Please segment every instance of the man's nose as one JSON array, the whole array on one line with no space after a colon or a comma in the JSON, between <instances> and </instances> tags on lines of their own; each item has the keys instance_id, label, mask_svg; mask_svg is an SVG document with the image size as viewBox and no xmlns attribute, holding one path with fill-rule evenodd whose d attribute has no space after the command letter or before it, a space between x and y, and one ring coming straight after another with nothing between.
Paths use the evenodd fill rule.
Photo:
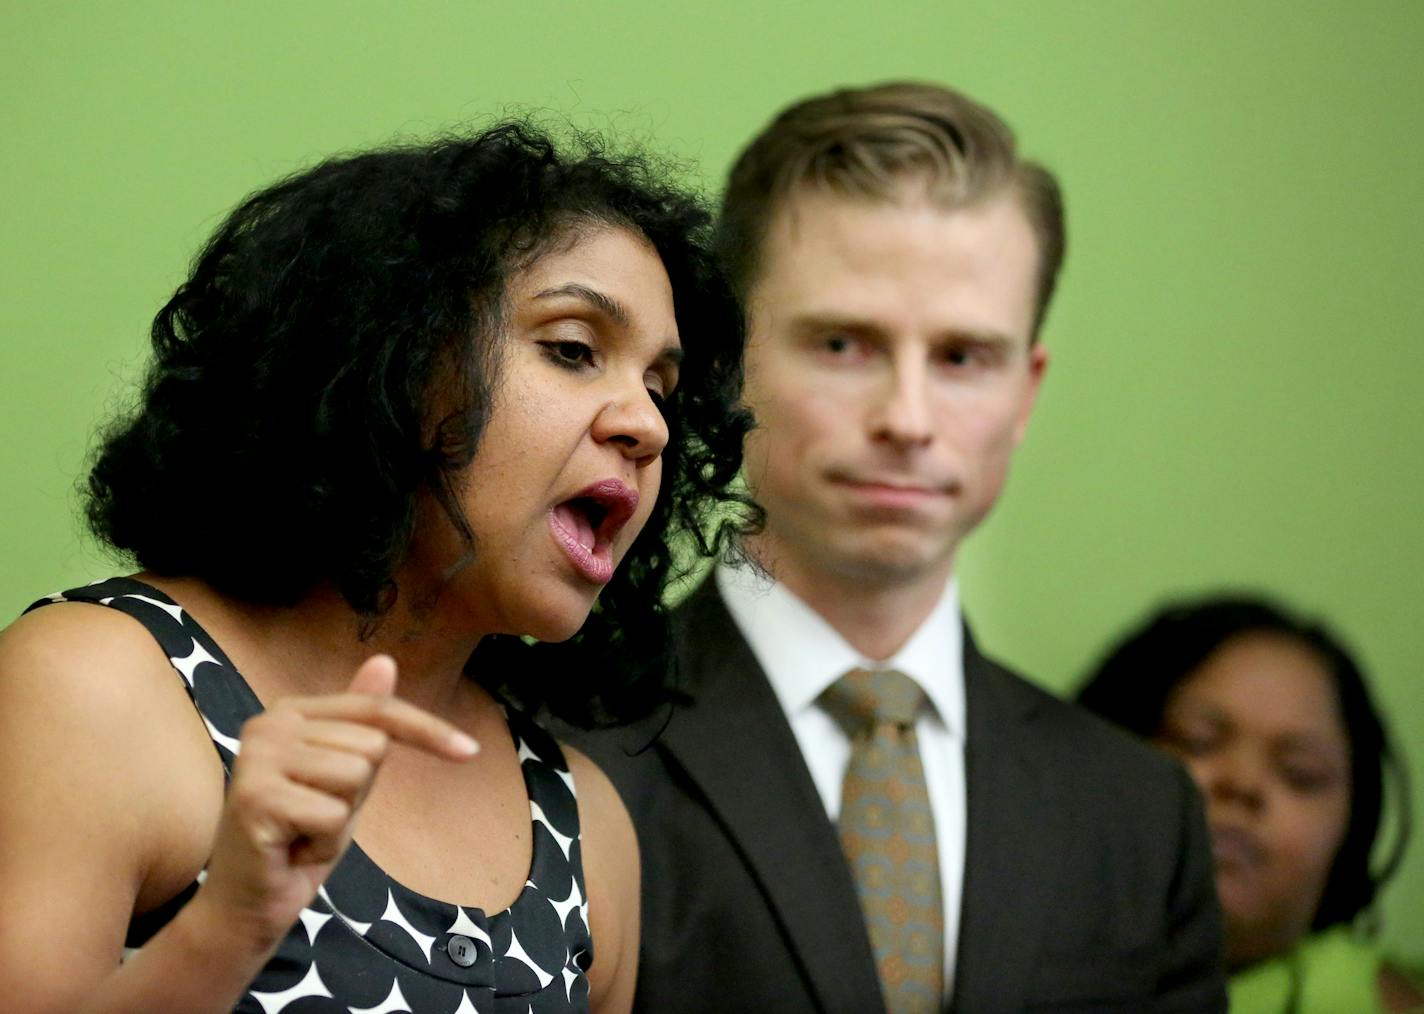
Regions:
<instances>
[{"instance_id":1,"label":"man's nose","mask_svg":"<svg viewBox=\"0 0 1424 1014\"><path fill-rule=\"evenodd\" d=\"M873 410L871 421L873 436L903 446L917 446L929 443L933 437L929 383L930 379L927 363L921 357L900 357L892 361L885 385Z\"/></svg>"}]
</instances>

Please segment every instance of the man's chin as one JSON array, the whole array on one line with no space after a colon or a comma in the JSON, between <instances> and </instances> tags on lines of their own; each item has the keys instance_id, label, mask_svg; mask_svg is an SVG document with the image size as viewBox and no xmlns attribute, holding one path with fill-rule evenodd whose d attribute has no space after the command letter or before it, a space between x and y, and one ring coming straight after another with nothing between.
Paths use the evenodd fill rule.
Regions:
<instances>
[{"instance_id":1,"label":"man's chin","mask_svg":"<svg viewBox=\"0 0 1424 1014\"><path fill-rule=\"evenodd\" d=\"M893 587L947 580L953 565L955 543L941 532L936 535L899 526L868 530L845 526L809 524L779 531L771 529L747 542L755 557L775 578L814 583L826 582L857 587Z\"/></svg>"},{"instance_id":2,"label":"man's chin","mask_svg":"<svg viewBox=\"0 0 1424 1014\"><path fill-rule=\"evenodd\" d=\"M826 562L832 570L844 579L879 587L891 587L943 581L948 579L953 563L953 546L941 543L930 545L921 540L900 539L865 542L839 547L840 551L826 556Z\"/></svg>"}]
</instances>

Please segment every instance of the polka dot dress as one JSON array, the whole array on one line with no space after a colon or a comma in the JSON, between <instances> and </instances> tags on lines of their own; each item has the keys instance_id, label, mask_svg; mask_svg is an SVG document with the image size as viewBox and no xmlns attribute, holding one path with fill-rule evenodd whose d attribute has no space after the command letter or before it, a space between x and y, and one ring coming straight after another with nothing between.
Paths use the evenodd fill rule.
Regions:
<instances>
[{"instance_id":1,"label":"polka dot dress","mask_svg":"<svg viewBox=\"0 0 1424 1014\"><path fill-rule=\"evenodd\" d=\"M529 798L533 837L533 858L526 886L510 908L491 914L426 897L392 880L353 843L234 1010L248 1014L543 1014L589 1010L586 971L592 959L574 782L556 742L537 726L508 709L508 724L516 745ZM131 579L119 578L50 596L29 608L65 601L93 602L120 610L138 620L155 637L183 681L230 777L242 722L262 710L259 701L217 645L181 607L155 588ZM126 947L139 948L166 924L198 888L196 882L169 903L132 921Z\"/></svg>"}]
</instances>

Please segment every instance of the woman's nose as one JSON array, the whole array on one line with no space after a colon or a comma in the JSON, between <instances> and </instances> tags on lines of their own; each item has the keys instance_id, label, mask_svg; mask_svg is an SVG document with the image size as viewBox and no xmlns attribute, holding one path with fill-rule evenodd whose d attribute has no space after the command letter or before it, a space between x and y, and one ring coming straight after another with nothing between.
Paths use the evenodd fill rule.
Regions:
<instances>
[{"instance_id":1,"label":"woman's nose","mask_svg":"<svg viewBox=\"0 0 1424 1014\"><path fill-rule=\"evenodd\" d=\"M1266 801L1265 774L1259 761L1236 752L1211 760L1205 779L1204 793L1209 799L1244 807L1253 810L1260 810Z\"/></svg>"},{"instance_id":2,"label":"woman's nose","mask_svg":"<svg viewBox=\"0 0 1424 1014\"><path fill-rule=\"evenodd\" d=\"M629 390L602 407L595 420L593 430L594 438L601 443L611 443L619 447L626 457L633 459L640 465L657 458L665 448L669 439L667 423L651 391L639 384L636 391Z\"/></svg>"}]
</instances>

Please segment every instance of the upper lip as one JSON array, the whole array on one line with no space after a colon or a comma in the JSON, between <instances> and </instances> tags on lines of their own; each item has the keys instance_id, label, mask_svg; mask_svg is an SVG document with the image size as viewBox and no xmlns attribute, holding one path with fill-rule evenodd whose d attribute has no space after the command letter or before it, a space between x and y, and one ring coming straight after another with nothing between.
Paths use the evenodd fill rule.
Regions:
<instances>
[{"instance_id":1,"label":"upper lip","mask_svg":"<svg viewBox=\"0 0 1424 1014\"><path fill-rule=\"evenodd\" d=\"M607 478L593 483L561 502L572 504L577 501L586 501L585 509L593 528L596 539L601 543L611 543L625 524L629 521L636 511L640 499L638 491L616 478Z\"/></svg>"}]
</instances>

